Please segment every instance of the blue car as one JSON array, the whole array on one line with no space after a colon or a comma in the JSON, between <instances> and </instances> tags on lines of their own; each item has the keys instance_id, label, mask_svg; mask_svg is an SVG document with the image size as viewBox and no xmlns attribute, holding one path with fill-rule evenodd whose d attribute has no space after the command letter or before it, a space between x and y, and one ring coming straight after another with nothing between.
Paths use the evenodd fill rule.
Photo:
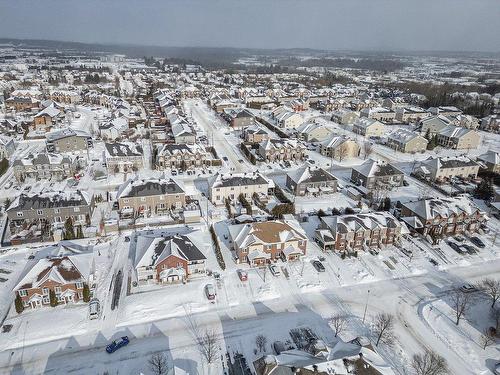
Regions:
<instances>
[{"instance_id":1,"label":"blue car","mask_svg":"<svg viewBox=\"0 0 500 375\"><path fill-rule=\"evenodd\" d=\"M129 342L128 336L124 336L117 340L114 340L113 342L106 346L106 351L110 354L114 352L120 348L126 346Z\"/></svg>"}]
</instances>

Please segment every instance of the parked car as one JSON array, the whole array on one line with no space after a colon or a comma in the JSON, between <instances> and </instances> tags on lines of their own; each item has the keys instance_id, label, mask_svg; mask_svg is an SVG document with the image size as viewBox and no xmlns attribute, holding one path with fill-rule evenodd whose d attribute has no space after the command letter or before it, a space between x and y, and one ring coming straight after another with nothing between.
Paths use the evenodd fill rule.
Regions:
<instances>
[{"instance_id":1,"label":"parked car","mask_svg":"<svg viewBox=\"0 0 500 375\"><path fill-rule=\"evenodd\" d=\"M466 251L470 254L474 254L478 252L473 246L466 244L462 244L460 247Z\"/></svg>"},{"instance_id":2,"label":"parked car","mask_svg":"<svg viewBox=\"0 0 500 375\"><path fill-rule=\"evenodd\" d=\"M465 284L460 287L461 292L468 293L472 292L477 291L477 288L474 286L470 284Z\"/></svg>"},{"instance_id":3,"label":"parked car","mask_svg":"<svg viewBox=\"0 0 500 375\"><path fill-rule=\"evenodd\" d=\"M276 265L272 264L270 265L269 266L270 271L273 275L274 276L279 276L281 273L279 269Z\"/></svg>"},{"instance_id":4,"label":"parked car","mask_svg":"<svg viewBox=\"0 0 500 375\"><path fill-rule=\"evenodd\" d=\"M239 277L241 281L247 281L248 279L248 273L244 270L239 269L237 272Z\"/></svg>"},{"instance_id":5,"label":"parked car","mask_svg":"<svg viewBox=\"0 0 500 375\"><path fill-rule=\"evenodd\" d=\"M13 183L14 182L10 181L4 186L4 189L8 189L12 187Z\"/></svg>"},{"instance_id":6,"label":"parked car","mask_svg":"<svg viewBox=\"0 0 500 375\"><path fill-rule=\"evenodd\" d=\"M461 253L467 252L461 248L457 243L450 241L448 241L447 244L454 250L458 253L463 254Z\"/></svg>"},{"instance_id":7,"label":"parked car","mask_svg":"<svg viewBox=\"0 0 500 375\"><path fill-rule=\"evenodd\" d=\"M228 159L225 155L222 159L227 162L228 160Z\"/></svg>"},{"instance_id":8,"label":"parked car","mask_svg":"<svg viewBox=\"0 0 500 375\"><path fill-rule=\"evenodd\" d=\"M317 271L320 272L325 272L325 268L323 264L319 261L318 260L314 260L312 263L312 264Z\"/></svg>"},{"instance_id":9,"label":"parked car","mask_svg":"<svg viewBox=\"0 0 500 375\"><path fill-rule=\"evenodd\" d=\"M94 298L90 300L89 305L89 319L93 320L94 319L98 319L100 312L100 303L98 299L96 298Z\"/></svg>"},{"instance_id":10,"label":"parked car","mask_svg":"<svg viewBox=\"0 0 500 375\"><path fill-rule=\"evenodd\" d=\"M473 244L480 248L484 248L485 246L485 245L481 239L479 237L475 236L473 237L471 237L470 240Z\"/></svg>"},{"instance_id":11,"label":"parked car","mask_svg":"<svg viewBox=\"0 0 500 375\"><path fill-rule=\"evenodd\" d=\"M120 348L129 344L129 341L128 336L124 336L117 340L114 340L113 342L106 346L106 352L110 354L113 353Z\"/></svg>"},{"instance_id":12,"label":"parked car","mask_svg":"<svg viewBox=\"0 0 500 375\"><path fill-rule=\"evenodd\" d=\"M433 266L438 266L439 264L435 259L431 258L429 260L431 264L435 265Z\"/></svg>"},{"instance_id":13,"label":"parked car","mask_svg":"<svg viewBox=\"0 0 500 375\"><path fill-rule=\"evenodd\" d=\"M208 300L215 300L216 296L216 292L214 287L213 284L207 284L205 287L205 293Z\"/></svg>"},{"instance_id":14,"label":"parked car","mask_svg":"<svg viewBox=\"0 0 500 375\"><path fill-rule=\"evenodd\" d=\"M458 242L462 242L466 239L462 236L458 235L452 238L454 239L454 240Z\"/></svg>"}]
</instances>

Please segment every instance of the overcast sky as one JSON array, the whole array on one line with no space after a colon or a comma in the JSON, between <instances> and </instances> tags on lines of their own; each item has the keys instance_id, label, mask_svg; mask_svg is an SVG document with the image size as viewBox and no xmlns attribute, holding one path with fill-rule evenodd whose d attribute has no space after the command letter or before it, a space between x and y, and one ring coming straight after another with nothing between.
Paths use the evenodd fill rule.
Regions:
<instances>
[{"instance_id":1,"label":"overcast sky","mask_svg":"<svg viewBox=\"0 0 500 375\"><path fill-rule=\"evenodd\" d=\"M281 48L305 47L322 49L377 50L442 50L465 51L500 51L500 0L265 0L34 0L0 0L0 37L47 39L88 42L140 44L167 46L183 46Z\"/></svg>"}]
</instances>

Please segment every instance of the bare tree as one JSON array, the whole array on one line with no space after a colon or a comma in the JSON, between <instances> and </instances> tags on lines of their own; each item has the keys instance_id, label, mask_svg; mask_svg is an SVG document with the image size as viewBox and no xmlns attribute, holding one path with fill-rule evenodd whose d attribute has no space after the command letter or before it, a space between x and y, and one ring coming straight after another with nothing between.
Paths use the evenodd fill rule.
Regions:
<instances>
[{"instance_id":1,"label":"bare tree","mask_svg":"<svg viewBox=\"0 0 500 375\"><path fill-rule=\"evenodd\" d=\"M335 333L335 337L336 337L345 330L345 329L347 325L347 318L345 315L335 314L330 319L330 323L333 327Z\"/></svg>"},{"instance_id":2,"label":"bare tree","mask_svg":"<svg viewBox=\"0 0 500 375\"><path fill-rule=\"evenodd\" d=\"M152 355L148 361L148 365L150 370L156 375L166 375L168 371L168 363L166 358L164 354L162 353L156 353Z\"/></svg>"},{"instance_id":3,"label":"bare tree","mask_svg":"<svg viewBox=\"0 0 500 375\"><path fill-rule=\"evenodd\" d=\"M263 335L257 335L255 341L257 347L260 352L264 352L266 350L267 338Z\"/></svg>"},{"instance_id":4,"label":"bare tree","mask_svg":"<svg viewBox=\"0 0 500 375\"><path fill-rule=\"evenodd\" d=\"M340 146L339 150L338 151L338 158L340 162L344 160L349 154L348 147L344 145L345 146Z\"/></svg>"},{"instance_id":5,"label":"bare tree","mask_svg":"<svg viewBox=\"0 0 500 375\"><path fill-rule=\"evenodd\" d=\"M373 145L370 142L366 141L363 144L363 151L364 159L365 159L371 154L373 149Z\"/></svg>"},{"instance_id":6,"label":"bare tree","mask_svg":"<svg viewBox=\"0 0 500 375\"><path fill-rule=\"evenodd\" d=\"M444 375L448 373L448 368L446 360L441 356L433 351L427 350L422 354L415 354L412 360L411 365L416 375Z\"/></svg>"},{"instance_id":7,"label":"bare tree","mask_svg":"<svg viewBox=\"0 0 500 375\"><path fill-rule=\"evenodd\" d=\"M202 334L197 337L198 347L200 352L204 358L209 364L214 362L218 355L219 344L219 340L216 331L211 329L206 329Z\"/></svg>"},{"instance_id":8,"label":"bare tree","mask_svg":"<svg viewBox=\"0 0 500 375\"><path fill-rule=\"evenodd\" d=\"M479 284L480 289L488 296L491 301L491 308L493 308L500 297L500 280L496 280L492 278L486 278L482 280L481 280Z\"/></svg>"},{"instance_id":9,"label":"bare tree","mask_svg":"<svg viewBox=\"0 0 500 375\"><path fill-rule=\"evenodd\" d=\"M492 333L489 328L485 328L482 333L480 339L481 345L484 351L488 346L489 346L495 343L496 341L495 337Z\"/></svg>"},{"instance_id":10,"label":"bare tree","mask_svg":"<svg viewBox=\"0 0 500 375\"><path fill-rule=\"evenodd\" d=\"M462 316L468 311L471 302L471 298L470 294L464 292L459 289L457 289L452 292L451 299L451 307L453 308L455 315L455 324L458 325Z\"/></svg>"},{"instance_id":11,"label":"bare tree","mask_svg":"<svg viewBox=\"0 0 500 375\"><path fill-rule=\"evenodd\" d=\"M377 337L376 343L377 347L380 341L389 344L393 342L394 336L394 316L390 314L386 313L380 313L375 317L375 321L373 329L374 332Z\"/></svg>"}]
</instances>

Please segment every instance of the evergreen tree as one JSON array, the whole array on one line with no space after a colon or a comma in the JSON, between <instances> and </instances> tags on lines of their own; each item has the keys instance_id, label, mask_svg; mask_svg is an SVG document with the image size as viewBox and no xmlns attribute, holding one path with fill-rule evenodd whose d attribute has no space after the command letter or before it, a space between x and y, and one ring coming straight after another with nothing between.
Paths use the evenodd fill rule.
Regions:
<instances>
[{"instance_id":1,"label":"evergreen tree","mask_svg":"<svg viewBox=\"0 0 500 375\"><path fill-rule=\"evenodd\" d=\"M15 304L15 308L17 313L19 314L24 311L24 306L21 298L18 293L17 295L16 293Z\"/></svg>"},{"instance_id":2,"label":"evergreen tree","mask_svg":"<svg viewBox=\"0 0 500 375\"><path fill-rule=\"evenodd\" d=\"M55 307L59 304L58 303L55 292L52 290L49 291L50 306L53 307Z\"/></svg>"},{"instance_id":3,"label":"evergreen tree","mask_svg":"<svg viewBox=\"0 0 500 375\"><path fill-rule=\"evenodd\" d=\"M83 229L82 231L82 227L80 224L77 229L77 233L76 238L79 239L80 239L84 238Z\"/></svg>"},{"instance_id":4,"label":"evergreen tree","mask_svg":"<svg viewBox=\"0 0 500 375\"><path fill-rule=\"evenodd\" d=\"M73 226L73 221L71 217L67 217L69 218L65 221L64 228L64 239L66 240L70 240L75 239L74 227Z\"/></svg>"},{"instance_id":5,"label":"evergreen tree","mask_svg":"<svg viewBox=\"0 0 500 375\"><path fill-rule=\"evenodd\" d=\"M88 285L86 284L84 284L83 291L83 301L85 302L89 302L90 298L90 290Z\"/></svg>"}]
</instances>

